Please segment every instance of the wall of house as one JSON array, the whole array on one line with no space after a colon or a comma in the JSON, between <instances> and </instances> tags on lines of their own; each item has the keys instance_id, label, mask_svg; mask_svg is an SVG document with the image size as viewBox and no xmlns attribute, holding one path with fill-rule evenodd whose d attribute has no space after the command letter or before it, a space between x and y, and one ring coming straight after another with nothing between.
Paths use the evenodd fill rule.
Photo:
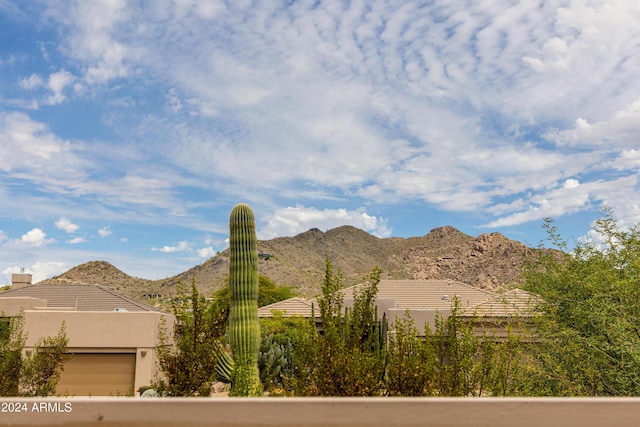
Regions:
<instances>
[{"instance_id":1,"label":"wall of house","mask_svg":"<svg viewBox=\"0 0 640 427\"><path fill-rule=\"evenodd\" d=\"M0 299L0 314L9 317L13 317L19 314L23 310L31 310L40 307L46 307L47 301L43 299L30 297L4 297Z\"/></svg>"},{"instance_id":2,"label":"wall of house","mask_svg":"<svg viewBox=\"0 0 640 427\"><path fill-rule=\"evenodd\" d=\"M24 331L29 335L24 349L25 353L32 350L38 338L56 335L64 322L69 340L68 345L69 352L78 353L136 353L134 391L143 386L149 385L156 374L156 356L155 348L158 343L157 338L161 327L164 323L171 332L176 318L172 315L153 312L97 312L36 310L24 311L25 320Z\"/></svg>"},{"instance_id":3,"label":"wall of house","mask_svg":"<svg viewBox=\"0 0 640 427\"><path fill-rule=\"evenodd\" d=\"M43 310L25 310L25 328L29 333L27 346L33 345L38 337L56 335L64 321L69 339L68 347L79 348L87 347L120 348L151 348L155 347L161 320L163 317L168 320L174 316L153 312L100 312Z\"/></svg>"}]
</instances>

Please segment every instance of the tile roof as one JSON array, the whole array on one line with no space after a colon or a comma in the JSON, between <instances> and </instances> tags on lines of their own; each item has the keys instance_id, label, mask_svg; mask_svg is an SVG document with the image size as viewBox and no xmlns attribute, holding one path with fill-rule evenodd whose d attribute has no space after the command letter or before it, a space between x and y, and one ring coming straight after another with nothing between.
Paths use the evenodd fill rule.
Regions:
<instances>
[{"instance_id":1,"label":"tile roof","mask_svg":"<svg viewBox=\"0 0 640 427\"><path fill-rule=\"evenodd\" d=\"M464 310L463 314L471 316L496 317L530 316L533 309L535 309L535 305L540 302L540 297L529 292L519 289L514 289L503 294L493 296L492 298L474 307Z\"/></svg>"},{"instance_id":2,"label":"tile roof","mask_svg":"<svg viewBox=\"0 0 640 427\"><path fill-rule=\"evenodd\" d=\"M268 317L273 317L273 311L275 310L285 313L289 316L300 316L309 318L312 314L312 303L315 307L316 316L319 315L317 300L308 300L303 298L295 297L265 306L259 308L258 313L259 317L263 318Z\"/></svg>"},{"instance_id":3,"label":"tile roof","mask_svg":"<svg viewBox=\"0 0 640 427\"><path fill-rule=\"evenodd\" d=\"M459 282L451 280L381 280L378 286L377 299L382 300L394 300L396 309L422 310L429 309L445 310L450 309L453 298L457 296L463 310L470 309L495 298L496 294ZM297 315L310 318L312 303L315 307L316 316L319 315L318 303L316 299L291 298L259 309L259 317L272 317L272 310L282 311L291 316ZM355 292L363 287L363 285L357 285L341 290L346 299L352 299Z\"/></svg>"},{"instance_id":4,"label":"tile roof","mask_svg":"<svg viewBox=\"0 0 640 427\"><path fill-rule=\"evenodd\" d=\"M377 299L396 299L396 309L432 309L445 310L451 308L451 304L454 297L458 298L462 307L472 307L491 298L494 294L484 290L452 280L381 280L378 286ZM358 285L342 290L346 298L352 298L355 290L361 289L364 285Z\"/></svg>"},{"instance_id":5,"label":"tile roof","mask_svg":"<svg viewBox=\"0 0 640 427\"><path fill-rule=\"evenodd\" d=\"M114 311L118 309L135 312L145 311L150 312L161 312L161 310L128 297L116 293L111 290L98 285L76 284L54 284L40 283L0 293L0 298L7 297L31 297L47 300L47 309L72 309L78 311Z\"/></svg>"}]
</instances>

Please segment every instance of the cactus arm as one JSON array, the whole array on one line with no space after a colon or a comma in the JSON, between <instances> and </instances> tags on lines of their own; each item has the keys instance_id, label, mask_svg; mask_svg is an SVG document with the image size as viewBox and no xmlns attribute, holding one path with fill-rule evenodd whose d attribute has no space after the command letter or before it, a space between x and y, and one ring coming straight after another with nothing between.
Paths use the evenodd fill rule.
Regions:
<instances>
[{"instance_id":1,"label":"cactus arm","mask_svg":"<svg viewBox=\"0 0 640 427\"><path fill-rule=\"evenodd\" d=\"M225 383L230 383L232 379L234 368L234 362L230 354L225 351L220 351L218 364L216 366L216 375L219 380Z\"/></svg>"}]
</instances>

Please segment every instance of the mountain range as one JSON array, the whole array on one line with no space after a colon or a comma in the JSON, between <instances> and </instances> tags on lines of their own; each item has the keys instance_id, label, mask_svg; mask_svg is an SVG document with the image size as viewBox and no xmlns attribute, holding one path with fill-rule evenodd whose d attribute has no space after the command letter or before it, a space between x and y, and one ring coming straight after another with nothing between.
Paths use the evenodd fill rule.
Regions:
<instances>
[{"instance_id":1,"label":"mountain range","mask_svg":"<svg viewBox=\"0 0 640 427\"><path fill-rule=\"evenodd\" d=\"M259 272L278 284L292 287L295 293L305 297L318 295L325 271L325 262L327 255L335 269L342 272L345 286L357 283L377 266L381 269L383 279L452 279L484 289L497 290L522 283L522 266L525 259L536 251L499 233L483 234L473 237L450 226L438 227L421 237L399 238L379 238L352 226L342 226L325 232L314 228L293 237L281 237L258 242L259 260ZM200 292L207 296L225 285L229 264L228 249L198 265L175 276L159 280L149 280L130 276L105 261L92 261L79 265L56 277L45 280L49 283L95 283L136 299L147 299L151 297L167 297L176 292L176 285L181 281L188 285L194 280Z\"/></svg>"}]
</instances>

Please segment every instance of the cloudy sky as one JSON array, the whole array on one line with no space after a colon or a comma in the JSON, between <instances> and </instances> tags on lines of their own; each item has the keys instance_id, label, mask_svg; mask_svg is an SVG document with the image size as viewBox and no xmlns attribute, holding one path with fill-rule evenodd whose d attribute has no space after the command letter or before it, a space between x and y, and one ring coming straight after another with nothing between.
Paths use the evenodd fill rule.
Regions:
<instances>
[{"instance_id":1,"label":"cloudy sky","mask_svg":"<svg viewBox=\"0 0 640 427\"><path fill-rule=\"evenodd\" d=\"M24 267L38 281L90 260L107 260L131 275L152 279L174 275L200 263L226 247L229 212L237 202L250 203L256 214L259 239L294 235L313 227L327 230L347 223L382 237L424 235L437 226L452 225L471 235L496 231L535 247L543 238L542 218L553 217L567 239L584 235L605 204L613 207L624 224L640 222L640 2L627 0L439 0L286 1L102 0L0 1L0 283L9 283L10 273Z\"/></svg>"}]
</instances>

